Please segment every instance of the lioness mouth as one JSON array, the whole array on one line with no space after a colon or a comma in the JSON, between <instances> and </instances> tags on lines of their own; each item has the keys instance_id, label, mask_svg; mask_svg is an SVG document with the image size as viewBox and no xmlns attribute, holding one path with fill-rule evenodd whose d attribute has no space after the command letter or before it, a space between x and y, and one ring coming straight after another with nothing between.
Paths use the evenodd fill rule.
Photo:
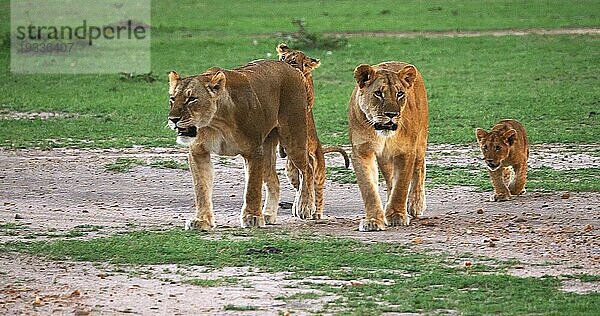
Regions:
<instances>
[{"instance_id":1,"label":"lioness mouth","mask_svg":"<svg viewBox=\"0 0 600 316\"><path fill-rule=\"evenodd\" d=\"M391 122L384 124L379 123L375 123L373 126L375 130L389 130L393 131L397 130L398 126L398 124Z\"/></svg>"},{"instance_id":2,"label":"lioness mouth","mask_svg":"<svg viewBox=\"0 0 600 316\"><path fill-rule=\"evenodd\" d=\"M192 127L184 128L177 127L177 136L194 137L197 135L197 130L195 126L190 126Z\"/></svg>"}]
</instances>

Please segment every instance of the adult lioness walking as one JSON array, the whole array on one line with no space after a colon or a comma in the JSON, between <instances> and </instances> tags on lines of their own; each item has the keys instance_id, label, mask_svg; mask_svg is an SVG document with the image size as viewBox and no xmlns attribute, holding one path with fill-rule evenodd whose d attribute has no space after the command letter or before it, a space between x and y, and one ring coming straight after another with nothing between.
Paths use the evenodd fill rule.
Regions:
<instances>
[{"instance_id":1,"label":"adult lioness walking","mask_svg":"<svg viewBox=\"0 0 600 316\"><path fill-rule=\"evenodd\" d=\"M278 141L284 144L289 158L300 171L301 189L296 195L293 207L297 213L314 214L313 172L308 159L307 148L307 95L302 74L287 64L279 61L255 61L243 67L232 70L212 68L200 75L181 79L176 72L169 73L169 86L170 102L169 125L178 131L178 142L190 146L189 160L195 191L197 215L186 223L186 228L209 230L215 226L212 201L213 170L210 158L211 153L230 156L240 155L244 158L246 175L245 198L241 213L241 227L265 226L265 222L274 223L279 203L279 183L275 168L275 148ZM267 193L266 201L262 209L262 187L264 181Z\"/></svg>"},{"instance_id":2,"label":"adult lioness walking","mask_svg":"<svg viewBox=\"0 0 600 316\"><path fill-rule=\"evenodd\" d=\"M428 122L428 102L422 76L413 65L401 62L386 62L373 66L361 64L353 72L357 83L351 96L349 104L349 134L352 145L352 161L365 207L366 217L360 224L359 229L363 231L384 230L386 224L390 226L409 225L410 216L420 216L426 208L424 187L425 173L425 153L427 144ZM378 190L378 166L384 178L387 188L387 203L383 209Z\"/></svg>"}]
</instances>

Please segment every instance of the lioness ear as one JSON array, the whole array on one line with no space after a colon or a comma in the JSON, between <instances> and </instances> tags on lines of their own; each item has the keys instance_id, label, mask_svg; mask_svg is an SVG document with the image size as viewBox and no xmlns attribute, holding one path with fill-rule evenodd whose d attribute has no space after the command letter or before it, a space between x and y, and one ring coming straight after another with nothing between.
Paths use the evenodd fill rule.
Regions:
<instances>
[{"instance_id":1,"label":"lioness ear","mask_svg":"<svg viewBox=\"0 0 600 316\"><path fill-rule=\"evenodd\" d=\"M372 80L375 74L375 70L369 65L366 64L362 64L355 68L354 73L354 77L358 84L361 89L365 86L368 81Z\"/></svg>"},{"instance_id":2,"label":"lioness ear","mask_svg":"<svg viewBox=\"0 0 600 316\"><path fill-rule=\"evenodd\" d=\"M402 81L406 83L407 87L408 88L412 87L415 81L416 77L416 68L412 65L406 65L399 73L399 77Z\"/></svg>"},{"instance_id":3,"label":"lioness ear","mask_svg":"<svg viewBox=\"0 0 600 316\"><path fill-rule=\"evenodd\" d=\"M215 97L223 88L225 86L226 80L225 74L221 71L219 71L211 78L210 82L206 85L209 93L212 97Z\"/></svg>"},{"instance_id":4,"label":"lioness ear","mask_svg":"<svg viewBox=\"0 0 600 316\"><path fill-rule=\"evenodd\" d=\"M288 45L284 43L280 43L276 48L276 50L280 59L281 59L281 55L285 53L286 52L290 51L290 49Z\"/></svg>"},{"instance_id":5,"label":"lioness ear","mask_svg":"<svg viewBox=\"0 0 600 316\"><path fill-rule=\"evenodd\" d=\"M180 78L179 74L175 71L171 71L168 76L169 80L169 94L172 95L174 94L176 86L180 79Z\"/></svg>"},{"instance_id":6,"label":"lioness ear","mask_svg":"<svg viewBox=\"0 0 600 316\"><path fill-rule=\"evenodd\" d=\"M486 131L480 128L477 128L475 131L476 139L477 137L477 141L479 144L482 140L482 139L486 137L487 133Z\"/></svg>"},{"instance_id":7,"label":"lioness ear","mask_svg":"<svg viewBox=\"0 0 600 316\"><path fill-rule=\"evenodd\" d=\"M504 133L502 137L506 143L510 145L511 147L514 143L516 138L516 130L512 129L510 129Z\"/></svg>"}]
</instances>

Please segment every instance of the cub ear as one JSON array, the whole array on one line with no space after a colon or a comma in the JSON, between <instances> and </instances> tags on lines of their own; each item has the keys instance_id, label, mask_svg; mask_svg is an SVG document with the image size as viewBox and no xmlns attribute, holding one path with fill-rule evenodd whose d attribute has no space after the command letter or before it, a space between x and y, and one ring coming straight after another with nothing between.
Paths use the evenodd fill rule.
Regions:
<instances>
[{"instance_id":1,"label":"cub ear","mask_svg":"<svg viewBox=\"0 0 600 316\"><path fill-rule=\"evenodd\" d=\"M320 60L318 59L312 58L307 59L309 60L307 65L304 66L307 67L312 71L320 66Z\"/></svg>"},{"instance_id":2,"label":"cub ear","mask_svg":"<svg viewBox=\"0 0 600 316\"><path fill-rule=\"evenodd\" d=\"M354 77L358 84L361 89L365 86L368 81L372 80L375 74L375 69L369 65L365 64L360 64L362 65L357 66L354 71Z\"/></svg>"},{"instance_id":3,"label":"cub ear","mask_svg":"<svg viewBox=\"0 0 600 316\"><path fill-rule=\"evenodd\" d=\"M509 145L511 146L515 143L517 131L513 129L509 129L509 130L505 132L502 136L503 140Z\"/></svg>"},{"instance_id":4,"label":"cub ear","mask_svg":"<svg viewBox=\"0 0 600 316\"><path fill-rule=\"evenodd\" d=\"M213 97L217 96L218 93L221 92L224 87L226 82L226 78L224 72L220 71L215 74L212 77L210 81L206 86L210 95Z\"/></svg>"},{"instance_id":5,"label":"cub ear","mask_svg":"<svg viewBox=\"0 0 600 316\"><path fill-rule=\"evenodd\" d=\"M478 143L481 143L482 139L486 137L488 133L484 130L480 128L476 128L475 132L476 138Z\"/></svg>"},{"instance_id":6,"label":"cub ear","mask_svg":"<svg viewBox=\"0 0 600 316\"><path fill-rule=\"evenodd\" d=\"M175 71L171 71L168 76L169 80L169 94L172 95L174 94L176 86L180 79L180 78L179 74Z\"/></svg>"},{"instance_id":7,"label":"cub ear","mask_svg":"<svg viewBox=\"0 0 600 316\"><path fill-rule=\"evenodd\" d=\"M412 65L406 65L398 74L399 77L403 82L407 88L411 88L413 85L416 79L416 68Z\"/></svg>"},{"instance_id":8,"label":"cub ear","mask_svg":"<svg viewBox=\"0 0 600 316\"><path fill-rule=\"evenodd\" d=\"M291 50L287 44L283 43L280 43L276 48L276 50L280 59L281 59L281 55L285 53L290 51Z\"/></svg>"}]
</instances>

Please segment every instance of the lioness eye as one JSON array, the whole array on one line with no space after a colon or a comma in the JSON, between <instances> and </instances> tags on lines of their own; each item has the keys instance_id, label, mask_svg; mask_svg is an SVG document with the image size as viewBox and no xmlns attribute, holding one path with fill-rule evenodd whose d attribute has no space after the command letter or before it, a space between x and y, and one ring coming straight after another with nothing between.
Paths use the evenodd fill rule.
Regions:
<instances>
[{"instance_id":1,"label":"lioness eye","mask_svg":"<svg viewBox=\"0 0 600 316\"><path fill-rule=\"evenodd\" d=\"M483 148L484 151L487 151L488 149L487 145L484 145Z\"/></svg>"},{"instance_id":2,"label":"lioness eye","mask_svg":"<svg viewBox=\"0 0 600 316\"><path fill-rule=\"evenodd\" d=\"M175 97L174 96L170 96L169 101L172 105L173 104L175 100Z\"/></svg>"},{"instance_id":3,"label":"lioness eye","mask_svg":"<svg viewBox=\"0 0 600 316\"><path fill-rule=\"evenodd\" d=\"M383 98L383 92L379 90L376 90L374 93L374 95L378 98Z\"/></svg>"},{"instance_id":4,"label":"lioness eye","mask_svg":"<svg viewBox=\"0 0 600 316\"><path fill-rule=\"evenodd\" d=\"M501 149L501 147L500 146L496 146L495 149L496 151L500 151Z\"/></svg>"},{"instance_id":5,"label":"lioness eye","mask_svg":"<svg viewBox=\"0 0 600 316\"><path fill-rule=\"evenodd\" d=\"M403 91L398 91L396 95L397 99L399 100L403 98L404 98L405 94Z\"/></svg>"},{"instance_id":6,"label":"lioness eye","mask_svg":"<svg viewBox=\"0 0 600 316\"><path fill-rule=\"evenodd\" d=\"M186 99L186 104L189 104L198 100L196 99L198 98L191 96Z\"/></svg>"}]
</instances>

